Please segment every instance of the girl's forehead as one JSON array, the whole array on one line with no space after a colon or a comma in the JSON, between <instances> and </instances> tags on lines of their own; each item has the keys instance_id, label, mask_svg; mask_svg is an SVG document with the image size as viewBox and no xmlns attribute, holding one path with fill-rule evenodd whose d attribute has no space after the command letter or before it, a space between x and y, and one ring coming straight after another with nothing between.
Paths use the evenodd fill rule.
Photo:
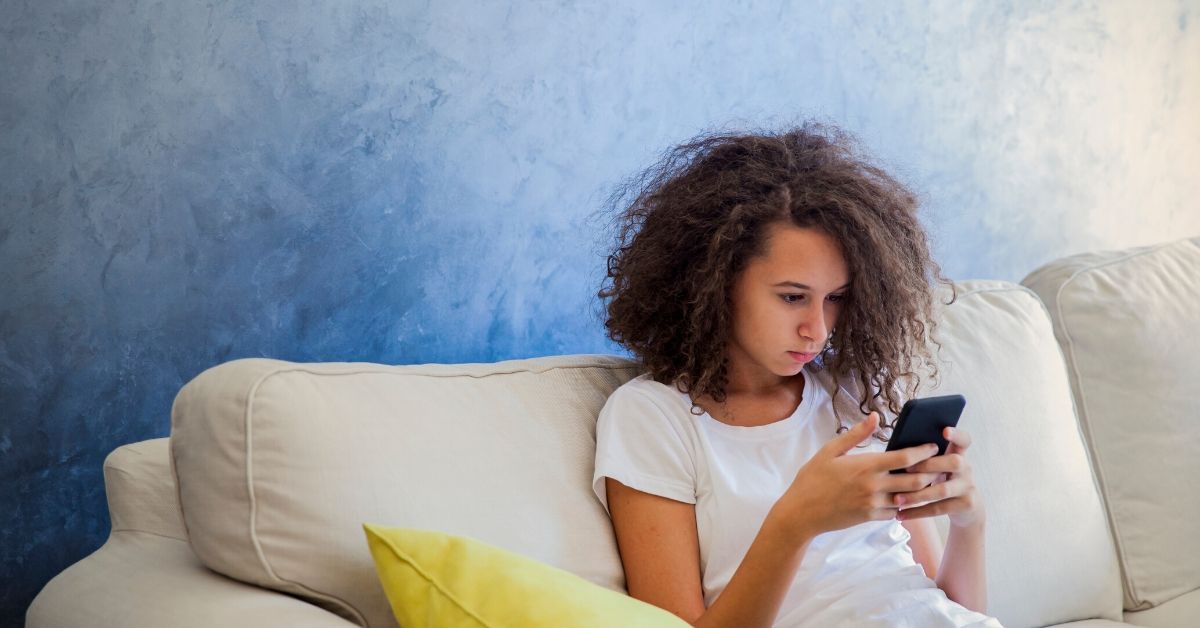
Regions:
<instances>
[{"instance_id":1,"label":"girl's forehead","mask_svg":"<svg viewBox=\"0 0 1200 628\"><path fill-rule=\"evenodd\" d=\"M782 238L769 248L766 255L760 257L751 265L758 275L772 282L791 281L816 287L822 287L817 284L833 284L824 287L840 287L850 280L849 270L839 247L826 236L826 241L811 238L803 239L791 238L792 242L787 242Z\"/></svg>"},{"instance_id":2,"label":"girl's forehead","mask_svg":"<svg viewBox=\"0 0 1200 628\"><path fill-rule=\"evenodd\" d=\"M852 278L842 261L823 260L811 258L799 261L783 261L760 258L745 269L746 278L756 283L765 284L773 288L804 290L833 291L850 286Z\"/></svg>"}]
</instances>

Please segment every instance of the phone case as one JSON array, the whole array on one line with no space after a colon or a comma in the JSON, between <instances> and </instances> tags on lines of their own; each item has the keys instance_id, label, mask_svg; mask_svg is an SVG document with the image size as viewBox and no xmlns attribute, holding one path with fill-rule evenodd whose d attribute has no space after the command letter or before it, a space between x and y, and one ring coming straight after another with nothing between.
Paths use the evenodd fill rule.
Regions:
<instances>
[{"instance_id":1,"label":"phone case","mask_svg":"<svg viewBox=\"0 0 1200 628\"><path fill-rule=\"evenodd\" d=\"M932 442L938 444L938 455L943 455L948 447L948 443L942 434L945 427L953 427L957 425L965 404L965 398L961 395L955 394L944 396L910 399L902 408L886 450L889 451L922 445ZM905 469L892 469L891 474L905 473Z\"/></svg>"}]
</instances>

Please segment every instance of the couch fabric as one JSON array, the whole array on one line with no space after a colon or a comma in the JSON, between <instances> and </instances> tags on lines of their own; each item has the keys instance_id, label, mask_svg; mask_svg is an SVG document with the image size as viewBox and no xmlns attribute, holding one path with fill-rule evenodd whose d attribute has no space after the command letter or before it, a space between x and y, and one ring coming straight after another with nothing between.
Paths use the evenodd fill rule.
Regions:
<instances>
[{"instance_id":1,"label":"couch fabric","mask_svg":"<svg viewBox=\"0 0 1200 628\"><path fill-rule=\"evenodd\" d=\"M1098 481L1107 500L1107 511L1122 562L1125 609L1145 610L1172 600L1190 606L1189 625L1195 625L1200 614L1200 491L1194 486L1200 474L1200 398L1196 391L1200 370L1200 237L1120 251L1091 252L1062 259L1034 271L1023 280L1047 305L1068 366L1080 422ZM1157 619L1159 612L1141 619Z\"/></svg>"},{"instance_id":2,"label":"couch fabric","mask_svg":"<svg viewBox=\"0 0 1200 628\"><path fill-rule=\"evenodd\" d=\"M103 468L113 528L110 537L100 549L56 576L39 594L27 612L27 628L118 628L170 626L174 628L261 628L265 626L319 628L351 628L353 624L308 602L223 576L203 566L189 547L169 464L168 438L161 438L124 445L107 455Z\"/></svg>"},{"instance_id":3,"label":"couch fabric","mask_svg":"<svg viewBox=\"0 0 1200 628\"><path fill-rule=\"evenodd\" d=\"M938 358L940 382L927 382L919 396L960 393L968 400L959 424L972 435L973 443L968 453L987 512L986 550L989 612L1007 626L1039 626L1086 619L1121 620L1119 570L1097 489L1088 466L1086 453L1076 424L1064 362L1054 341L1051 324L1040 301L1028 289L1001 281L971 281L958 283L961 292L954 303L943 308L936 340L943 345Z\"/></svg>"},{"instance_id":4,"label":"couch fabric","mask_svg":"<svg viewBox=\"0 0 1200 628\"><path fill-rule=\"evenodd\" d=\"M572 572L613 590L624 590L623 574L609 519L590 491L595 420L609 393L636 372L630 362L611 356L557 356L533 360L480 364L397 366L366 364L298 364L262 359L237 360L203 372L179 393L173 410L171 445L180 498L192 548L207 566L230 577L306 598L363 626L394 626L395 621L371 561L361 524L368 521L397 527L427 528L475 538Z\"/></svg>"},{"instance_id":5,"label":"couch fabric","mask_svg":"<svg viewBox=\"0 0 1200 628\"><path fill-rule=\"evenodd\" d=\"M176 482L169 469L169 438L159 438L136 443L116 449L106 457L103 468L112 532L131 531L152 534L187 542L188 538L180 505L176 493Z\"/></svg>"}]
</instances>

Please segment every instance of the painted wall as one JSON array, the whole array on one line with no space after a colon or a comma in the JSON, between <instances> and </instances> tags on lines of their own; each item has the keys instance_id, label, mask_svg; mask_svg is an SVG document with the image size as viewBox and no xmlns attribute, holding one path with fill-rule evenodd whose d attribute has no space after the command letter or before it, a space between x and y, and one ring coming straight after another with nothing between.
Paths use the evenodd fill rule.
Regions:
<instances>
[{"instance_id":1,"label":"painted wall","mask_svg":"<svg viewBox=\"0 0 1200 628\"><path fill-rule=\"evenodd\" d=\"M209 2L10 0L0 5L0 577L2 621L17 626L30 600L49 578L103 543L109 527L100 471L104 455L121 444L168 435L170 401L182 384L208 366L242 356L268 356L301 361L363 360L390 363L486 361L560 353L619 352L604 339L593 299L603 269L596 211L613 185L669 146L705 129L729 125L774 126L816 115L851 130L923 195L937 256L951 277L1020 279L1039 263L1074 252L1149 243L1200 233L1200 2L638 2L549 2L215 1Z\"/></svg>"}]
</instances>

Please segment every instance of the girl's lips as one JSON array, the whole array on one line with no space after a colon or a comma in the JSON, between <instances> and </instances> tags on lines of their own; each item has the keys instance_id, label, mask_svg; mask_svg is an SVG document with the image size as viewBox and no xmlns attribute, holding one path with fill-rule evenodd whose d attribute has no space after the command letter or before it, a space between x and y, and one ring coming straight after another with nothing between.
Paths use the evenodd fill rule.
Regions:
<instances>
[{"instance_id":1,"label":"girl's lips","mask_svg":"<svg viewBox=\"0 0 1200 628\"><path fill-rule=\"evenodd\" d=\"M798 361L805 362L813 360L817 354L813 353L804 353L788 351L787 353L795 360Z\"/></svg>"}]
</instances>

